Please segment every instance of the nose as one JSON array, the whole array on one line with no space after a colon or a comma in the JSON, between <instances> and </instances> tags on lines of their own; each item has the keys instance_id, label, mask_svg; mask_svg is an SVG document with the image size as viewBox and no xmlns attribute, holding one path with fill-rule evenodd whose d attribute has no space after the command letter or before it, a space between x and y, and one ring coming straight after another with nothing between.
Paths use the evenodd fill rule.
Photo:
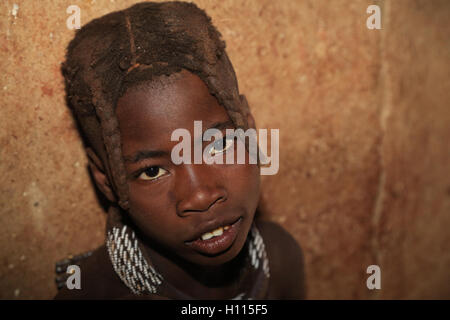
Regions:
<instances>
[{"instance_id":1,"label":"nose","mask_svg":"<svg viewBox=\"0 0 450 320\"><path fill-rule=\"evenodd\" d=\"M213 170L209 169L207 164L187 164L180 166L176 183L176 191L178 200L177 205L177 214L182 217L198 213L204 213L217 204L226 201L227 197L227 192L225 188L219 185L218 177Z\"/></svg>"}]
</instances>

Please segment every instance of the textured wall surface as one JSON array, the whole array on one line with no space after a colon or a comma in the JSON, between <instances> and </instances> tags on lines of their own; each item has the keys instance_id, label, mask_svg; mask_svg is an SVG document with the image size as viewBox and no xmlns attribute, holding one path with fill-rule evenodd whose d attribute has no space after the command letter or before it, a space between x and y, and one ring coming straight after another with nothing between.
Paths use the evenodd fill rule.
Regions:
<instances>
[{"instance_id":1,"label":"textured wall surface","mask_svg":"<svg viewBox=\"0 0 450 320\"><path fill-rule=\"evenodd\" d=\"M309 298L387 299L394 298L450 298L450 41L450 1L417 1L270 1L218 1L198 0L197 4L207 11L227 42L228 52L237 72L241 90L247 97L259 128L280 128L280 171L276 176L263 176L264 217L278 222L293 234L304 250ZM81 24L111 11L127 7L136 1L91 0L32 1L6 0L0 3L0 186L0 298L52 298L56 292L54 282L54 262L69 254L93 249L103 242L105 217L91 184L81 143L64 101L63 80L59 70L67 45L75 32L66 28L66 8L73 3L81 7ZM382 290L369 291L366 286L366 267L372 264L380 265L382 274ZM382 30L366 29L366 8L371 4L381 5Z\"/></svg>"}]
</instances>

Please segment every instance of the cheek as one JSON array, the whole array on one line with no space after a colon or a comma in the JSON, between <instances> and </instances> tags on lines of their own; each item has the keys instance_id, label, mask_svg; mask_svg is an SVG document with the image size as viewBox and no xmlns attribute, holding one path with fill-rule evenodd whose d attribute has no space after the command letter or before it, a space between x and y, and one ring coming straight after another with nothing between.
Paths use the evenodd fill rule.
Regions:
<instances>
[{"instance_id":1,"label":"cheek","mask_svg":"<svg viewBox=\"0 0 450 320\"><path fill-rule=\"evenodd\" d=\"M171 241L174 228L178 221L177 216L174 212L174 201L170 198L169 193L164 187L158 189L156 188L149 188L145 186L137 186L130 183L130 208L129 212L132 219L139 229L144 232L145 235L153 239L164 242Z\"/></svg>"},{"instance_id":2,"label":"cheek","mask_svg":"<svg viewBox=\"0 0 450 320\"><path fill-rule=\"evenodd\" d=\"M236 164L226 168L226 180L228 185L227 187L230 198L233 198L244 206L253 214L256 209L259 200L260 184L260 171L258 165L248 164Z\"/></svg>"}]
</instances>

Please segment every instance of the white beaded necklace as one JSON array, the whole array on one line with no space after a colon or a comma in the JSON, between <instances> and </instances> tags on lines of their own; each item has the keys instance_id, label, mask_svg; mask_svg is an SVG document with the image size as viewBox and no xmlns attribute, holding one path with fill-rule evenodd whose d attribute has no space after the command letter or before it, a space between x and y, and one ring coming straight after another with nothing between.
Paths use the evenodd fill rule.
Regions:
<instances>
[{"instance_id":1,"label":"white beaded necklace","mask_svg":"<svg viewBox=\"0 0 450 320\"><path fill-rule=\"evenodd\" d=\"M116 273L128 288L135 294L142 294L147 293L156 294L158 286L162 284L163 279L162 275L157 272L152 265L147 262L142 252L134 231L124 224L121 229L114 227L107 232L106 246L114 269ZM263 240L257 228L253 224L248 239L248 252L251 264L254 269L261 267L266 277L269 278L270 274L268 259Z\"/></svg>"}]
</instances>

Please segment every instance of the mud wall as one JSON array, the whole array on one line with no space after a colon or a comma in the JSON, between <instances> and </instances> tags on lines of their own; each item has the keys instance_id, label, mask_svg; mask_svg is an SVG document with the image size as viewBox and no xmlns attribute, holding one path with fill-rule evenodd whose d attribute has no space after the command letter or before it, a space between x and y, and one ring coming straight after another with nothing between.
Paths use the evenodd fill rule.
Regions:
<instances>
[{"instance_id":1,"label":"mud wall","mask_svg":"<svg viewBox=\"0 0 450 320\"><path fill-rule=\"evenodd\" d=\"M298 241L304 250L308 298L336 298L450 298L450 115L449 63L450 59L450 1L269 1L203 1L194 1L207 11L227 42L228 52L235 67L242 92L246 94L259 128L280 128L280 170L276 176L263 176L263 217L281 223ZM82 24L111 11L127 7L135 1L31 1L7 0L0 3L0 207L0 298L52 298L57 291L53 282L55 261L70 254L92 249L103 243L105 216L97 201L88 173L81 143L64 101L63 82L59 71L66 47L75 32L66 28L67 6L74 4L80 7ZM382 273L382 289L369 291L366 286L366 267L373 264L379 265ZM381 7L381 30L370 30L366 27L367 7L375 3Z\"/></svg>"}]
</instances>

